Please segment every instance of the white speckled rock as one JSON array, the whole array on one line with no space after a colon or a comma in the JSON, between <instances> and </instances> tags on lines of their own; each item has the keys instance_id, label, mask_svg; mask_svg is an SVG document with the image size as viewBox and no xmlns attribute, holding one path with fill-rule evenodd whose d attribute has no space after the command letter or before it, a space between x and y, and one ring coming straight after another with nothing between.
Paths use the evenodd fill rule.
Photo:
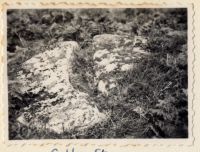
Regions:
<instances>
[{"instance_id":1,"label":"white speckled rock","mask_svg":"<svg viewBox=\"0 0 200 152\"><path fill-rule=\"evenodd\" d=\"M89 95L73 88L72 84L70 82L70 77L73 77L72 68L72 63L74 59L74 51L78 51L79 47L77 43L73 41L68 41L59 43L57 47L51 50L48 50L35 56L23 63L22 70L18 74L17 80L21 83L23 87L18 91L22 94L32 94L37 95L37 102L33 103L30 103L29 107L24 107L24 112L18 119L19 122L25 125L36 128L40 130L47 129L53 131L57 133L61 133L65 131L69 131L73 130L82 131L96 124L106 120L107 117L106 114L100 112L90 99Z\"/></svg>"},{"instance_id":2,"label":"white speckled rock","mask_svg":"<svg viewBox=\"0 0 200 152\"><path fill-rule=\"evenodd\" d=\"M105 95L109 95L109 91L116 88L117 84L116 77L118 72L119 73L120 73L133 69L135 64L134 63L139 59L148 55L149 53L144 50L139 46L135 46L135 44L139 41L142 45L146 43L146 39L144 37L138 36L137 36L133 39L128 38L124 36L115 35L109 34L101 34L103 35L98 35L93 38L93 48L94 52L95 52L93 57L95 65L95 72L98 89L101 92Z\"/></svg>"}]
</instances>

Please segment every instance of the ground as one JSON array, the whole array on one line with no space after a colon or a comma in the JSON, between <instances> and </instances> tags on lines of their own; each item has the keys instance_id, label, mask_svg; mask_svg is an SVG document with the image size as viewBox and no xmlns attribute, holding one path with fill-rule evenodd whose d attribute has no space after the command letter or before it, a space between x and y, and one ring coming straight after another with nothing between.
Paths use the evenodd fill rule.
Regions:
<instances>
[{"instance_id":1,"label":"ground","mask_svg":"<svg viewBox=\"0 0 200 152\"><path fill-rule=\"evenodd\" d=\"M188 135L187 126L188 128L187 91L188 84L187 75L187 9L96 9L95 11L91 9L82 9L78 10L8 10L8 61L9 93L9 139L74 138L186 138Z\"/></svg>"}]
</instances>

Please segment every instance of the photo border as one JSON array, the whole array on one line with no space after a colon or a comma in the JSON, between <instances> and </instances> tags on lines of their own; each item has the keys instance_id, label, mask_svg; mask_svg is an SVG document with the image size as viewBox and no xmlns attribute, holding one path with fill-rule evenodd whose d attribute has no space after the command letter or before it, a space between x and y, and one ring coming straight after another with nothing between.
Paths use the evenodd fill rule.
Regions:
<instances>
[{"instance_id":1,"label":"photo border","mask_svg":"<svg viewBox=\"0 0 200 152\"><path fill-rule=\"evenodd\" d=\"M1 4L0 11L0 49L3 50L0 55L1 59L0 66L0 71L4 75L0 78L2 86L0 89L0 96L2 101L4 101L0 103L0 121L3 126L3 131L1 134L1 139L3 139L3 143L8 146L19 145L23 146L26 145L50 145L48 144L57 145L65 145L72 146L70 145L89 146L117 146L124 147L129 146L136 147L159 146L163 147L176 146L187 146L189 147L194 145L195 139L193 132L194 124L194 115L195 113L193 105L194 99L194 86L195 82L194 75L194 64L195 60L194 45L194 36L195 38L194 29L194 4L192 3L185 4L177 3L172 4L164 3L140 3L136 4L132 3L124 3L120 2L112 3L87 3L59 2L25 2L19 1L13 2L5 2ZM188 126L188 131L189 139L182 138L184 139L173 138L169 139L107 139L55 139L23 140L8 140L8 110L7 75L7 63L6 48L7 44L6 39L7 35L6 30L6 9L28 9L33 8L37 9L44 8L65 8L63 9L71 8L112 8L139 8L177 8L188 7L188 81L188 118L189 119Z\"/></svg>"}]
</instances>

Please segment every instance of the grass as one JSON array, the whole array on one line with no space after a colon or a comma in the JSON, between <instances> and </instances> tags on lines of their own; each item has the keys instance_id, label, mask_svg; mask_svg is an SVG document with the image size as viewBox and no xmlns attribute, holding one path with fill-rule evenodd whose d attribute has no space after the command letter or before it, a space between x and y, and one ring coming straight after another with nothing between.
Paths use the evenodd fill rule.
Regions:
<instances>
[{"instance_id":1,"label":"grass","mask_svg":"<svg viewBox=\"0 0 200 152\"><path fill-rule=\"evenodd\" d=\"M89 17L86 21L83 19L74 19L78 14L64 10L60 13L55 10L43 10L37 11L33 10L29 11L11 10L8 11L8 54L12 54L9 58L8 68L9 86L9 139L55 139L59 138L63 139L68 138L161 138L188 138L188 107L187 90L188 86L187 69L187 37L186 33L187 29L187 11L183 9L154 9L150 10L140 9L120 9L112 14L106 14L100 10L93 14L94 10L82 11ZM35 96L25 95L21 96L16 93L19 86L15 80L16 73L20 70L22 64L33 56L41 52L55 47L56 42L65 40L76 40L82 48L76 54L76 62L74 62L73 71L77 76L70 78L73 86L81 91L89 93L92 99L101 111L110 110L111 117L108 121L90 128L82 132L73 131L62 134L57 134L48 130L42 131L21 125L16 123L16 119L19 114L23 112L23 108L31 104L30 100ZM92 39L95 34L114 33L118 30L117 23L124 24L134 22L133 29L129 33L125 33L131 40L135 30L140 32L139 34L148 38L147 44L143 48L152 54L147 58L142 58L139 62L135 63L133 69L122 73L120 72L114 74L118 84L116 89L111 92L110 96L105 96L97 91L97 84L94 83L94 70L93 56L94 52L92 44ZM100 26L90 26L89 21L98 25L106 24L106 29L102 30ZM69 33L67 28L72 25L76 26L73 33ZM142 26L149 21L149 26L142 30ZM45 27L47 32L41 32L40 27ZM65 32L59 32L61 27ZM63 12L68 15L62 16ZM51 17L45 16L50 14ZM39 44L33 43L38 41Z\"/></svg>"}]
</instances>

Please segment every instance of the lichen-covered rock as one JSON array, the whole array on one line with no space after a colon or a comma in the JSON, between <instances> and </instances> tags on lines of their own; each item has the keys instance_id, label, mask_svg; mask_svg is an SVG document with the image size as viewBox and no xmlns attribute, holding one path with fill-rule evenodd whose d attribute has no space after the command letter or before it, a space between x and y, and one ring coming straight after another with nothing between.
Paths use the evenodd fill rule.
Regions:
<instances>
[{"instance_id":1,"label":"lichen-covered rock","mask_svg":"<svg viewBox=\"0 0 200 152\"><path fill-rule=\"evenodd\" d=\"M136 62L143 57L147 56L149 53L144 51L141 46L143 45L136 46L135 44L139 41L141 45L146 43L146 39L142 37L137 36L133 39L128 38L124 36L115 35L109 34L101 34L103 35L98 35L93 38L93 48L94 52L95 52L93 57L95 65L95 73L97 85L98 90L104 94L109 96L109 92L117 87L117 75L126 71L130 70L134 68Z\"/></svg>"},{"instance_id":2,"label":"lichen-covered rock","mask_svg":"<svg viewBox=\"0 0 200 152\"><path fill-rule=\"evenodd\" d=\"M73 77L72 66L72 62L74 62L74 51L79 51L79 47L77 43L73 41L68 41L59 43L54 49L46 51L35 56L23 63L22 69L23 70L19 71L17 79L22 86L19 91L22 95L26 94L31 95L36 95L34 103L30 103L29 107L25 107L22 115L18 117L18 121L23 124L32 127L36 128L40 130L47 129L59 133L65 132L73 130L82 131L96 124L106 120L106 114L100 112L97 108L92 102L88 94L79 91L74 88L70 81L70 77Z\"/></svg>"}]
</instances>

